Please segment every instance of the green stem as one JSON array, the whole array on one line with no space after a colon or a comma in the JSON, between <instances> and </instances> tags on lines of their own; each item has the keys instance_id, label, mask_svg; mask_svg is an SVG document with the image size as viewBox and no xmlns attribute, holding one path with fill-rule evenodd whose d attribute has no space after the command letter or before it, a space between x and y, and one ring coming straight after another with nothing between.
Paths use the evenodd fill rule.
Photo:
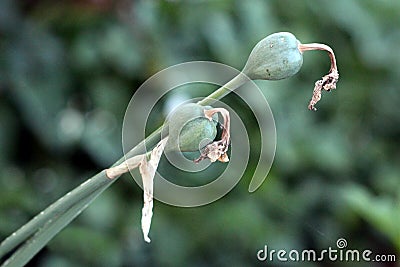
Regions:
<instances>
[{"instance_id":1,"label":"green stem","mask_svg":"<svg viewBox=\"0 0 400 267\"><path fill-rule=\"evenodd\" d=\"M250 81L250 78L243 73L241 72L236 76L224 85L218 89L202 100L197 103L204 106L207 105L211 105L216 101L222 98L245 83L245 82Z\"/></svg>"},{"instance_id":2,"label":"green stem","mask_svg":"<svg viewBox=\"0 0 400 267\"><path fill-rule=\"evenodd\" d=\"M0 245L0 258L11 252L15 248L25 242L25 244L18 248L2 266L20 266L20 263L27 262L61 230L77 216L99 195L114 182L119 178L111 180L107 178L104 171L103 171L90 178L79 186L59 199L3 241ZM217 101L249 80L247 76L241 73L235 77L210 95L197 103L202 105L210 105ZM148 147L154 146L161 138L161 132L164 126L162 126L137 145L122 158L117 161L113 166L120 164L124 161L125 157L129 157L141 154Z\"/></svg>"},{"instance_id":3,"label":"green stem","mask_svg":"<svg viewBox=\"0 0 400 267\"><path fill-rule=\"evenodd\" d=\"M107 178L104 171L103 171L89 179L76 188L59 199L44 210L6 239L0 244L0 257L3 257L7 253L22 243L39 229L52 220L62 215L67 210L74 206L81 204L81 202L88 198L92 199L91 196L96 195L97 191L104 190L115 181ZM123 162L122 158L117 162ZM76 217L75 215L71 220Z\"/></svg>"},{"instance_id":4,"label":"green stem","mask_svg":"<svg viewBox=\"0 0 400 267\"><path fill-rule=\"evenodd\" d=\"M57 233L67 225L78 215L99 195L111 184L108 178L106 178L107 182L105 187L104 182L98 184L93 192L88 197L84 198L77 204L63 210L62 214L55 215L53 219L45 222L43 226L37 230L38 231L24 243L1 267L23 266L49 242ZM105 181L104 171L92 178L93 180L100 179Z\"/></svg>"}]
</instances>

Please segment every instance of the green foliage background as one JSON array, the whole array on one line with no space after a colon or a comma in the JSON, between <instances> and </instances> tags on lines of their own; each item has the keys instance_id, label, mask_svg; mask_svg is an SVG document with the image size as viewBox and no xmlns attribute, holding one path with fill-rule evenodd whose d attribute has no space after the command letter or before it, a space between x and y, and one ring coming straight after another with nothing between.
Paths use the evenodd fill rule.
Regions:
<instances>
[{"instance_id":1,"label":"green foliage background","mask_svg":"<svg viewBox=\"0 0 400 267\"><path fill-rule=\"evenodd\" d=\"M307 106L315 80L319 79L329 68L329 58L322 52L306 52L303 68L296 77L277 82L257 81L270 105L276 120L278 142L275 161L267 179L259 190L252 194L247 193L252 167L236 188L218 202L199 208L177 208L156 202L151 232L152 244L143 242L140 226L142 191L127 174L105 192L80 216L30 262L30 266L246 266L264 264L257 261L256 253L266 245L272 249L325 249L330 246L335 248L337 238L346 238L350 249L369 249L378 254L396 254L400 259L400 90L400 29L399 25L400 1L327 1L264 1L260 0L238 1L137 1L85 0L53 1L37 0L23 1L1 0L0 9L0 239L3 239L51 203L98 171L107 167L121 156L121 125L126 106L137 88L150 76L171 65L194 60L216 61L241 69L254 45L268 34L279 31L291 31L303 42L324 42L335 50L341 76L336 91L324 94L317 113L308 111ZM225 100L242 112L245 120L251 120L251 114L231 95ZM357 266L357 263L341 262L331 266ZM150 127L157 128L162 121L152 120ZM316 263L302 263L301 266L320 266ZM376 263L368 266L394 266ZM174 169L166 170L174 177Z\"/></svg>"}]
</instances>

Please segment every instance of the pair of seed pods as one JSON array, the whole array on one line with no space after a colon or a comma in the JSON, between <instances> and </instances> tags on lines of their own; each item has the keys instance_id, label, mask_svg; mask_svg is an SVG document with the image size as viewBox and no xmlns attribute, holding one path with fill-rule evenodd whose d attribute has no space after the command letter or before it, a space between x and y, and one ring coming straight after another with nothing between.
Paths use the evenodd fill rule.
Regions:
<instances>
[{"instance_id":1,"label":"pair of seed pods","mask_svg":"<svg viewBox=\"0 0 400 267\"><path fill-rule=\"evenodd\" d=\"M331 62L331 66L329 73L315 83L313 95L308 107L311 110L316 110L315 105L321 98L321 94L322 90L328 91L335 89L339 76L337 68L335 56L332 49L328 45L314 43L308 44L301 44L294 35L288 32L280 32L269 35L258 43L253 49L242 72L253 80L281 80L295 75L300 69L303 63L303 52L313 50L323 50L328 52ZM216 112L212 116L207 116L207 110L214 110L209 106L202 106L198 104L191 103L178 107L169 118L169 139L166 146L166 150L171 150L187 152L200 151L200 156L196 162L205 158L210 158L212 162L218 159L221 161L227 161L228 159L225 153L229 144L229 114L224 116L224 126L222 130L225 133L220 140L215 140L218 130L218 118Z\"/></svg>"}]
</instances>

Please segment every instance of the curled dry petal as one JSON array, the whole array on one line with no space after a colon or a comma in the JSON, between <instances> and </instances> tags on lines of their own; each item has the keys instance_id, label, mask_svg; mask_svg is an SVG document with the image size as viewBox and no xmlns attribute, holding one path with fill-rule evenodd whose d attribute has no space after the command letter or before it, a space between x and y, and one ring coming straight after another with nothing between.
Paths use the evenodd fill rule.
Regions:
<instances>
[{"instance_id":1,"label":"curled dry petal","mask_svg":"<svg viewBox=\"0 0 400 267\"><path fill-rule=\"evenodd\" d=\"M322 50L327 52L330 58L331 66L328 74L322 77L322 79L317 81L314 88L312 98L308 106L308 109L313 110L317 110L315 107L316 103L321 99L322 90L329 91L333 89L336 89L336 85L338 81L339 75L335 55L332 49L328 46L324 44L312 43L310 44L299 44L298 47L301 52L316 50Z\"/></svg>"},{"instance_id":2,"label":"curled dry petal","mask_svg":"<svg viewBox=\"0 0 400 267\"><path fill-rule=\"evenodd\" d=\"M223 124L223 129L221 137L221 140L215 141L208 145L202 150L199 158L193 162L197 163L204 159L208 158L212 163L218 160L222 162L228 162L229 160L227 153L230 142L230 118L229 113L226 109L222 108L212 108L214 109L204 110L205 117L211 120L213 115L218 112L222 115L224 121Z\"/></svg>"},{"instance_id":3,"label":"curled dry petal","mask_svg":"<svg viewBox=\"0 0 400 267\"><path fill-rule=\"evenodd\" d=\"M330 73L329 73L316 82L315 81L315 86L313 92L312 98L308 106L308 109L316 111L315 104L321 99L322 91L322 90L329 91L333 89L336 89L336 84L338 80L339 76L337 70L331 70Z\"/></svg>"}]
</instances>

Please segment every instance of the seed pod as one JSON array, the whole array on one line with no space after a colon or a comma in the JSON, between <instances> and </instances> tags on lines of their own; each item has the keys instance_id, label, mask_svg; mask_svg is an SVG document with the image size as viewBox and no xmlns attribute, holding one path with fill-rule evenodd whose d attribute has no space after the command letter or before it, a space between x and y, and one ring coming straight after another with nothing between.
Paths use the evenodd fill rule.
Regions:
<instances>
[{"instance_id":1,"label":"seed pod","mask_svg":"<svg viewBox=\"0 0 400 267\"><path fill-rule=\"evenodd\" d=\"M204 110L212 108L209 106L203 106L194 103L190 103L177 108L169 118L168 120L169 124L169 138L166 146L166 150L171 151L182 151L184 152L197 151L209 144L215 139L217 132L218 115L216 113L211 121L205 117Z\"/></svg>"},{"instance_id":2,"label":"seed pod","mask_svg":"<svg viewBox=\"0 0 400 267\"><path fill-rule=\"evenodd\" d=\"M300 70L303 62L303 58L302 54L298 48L299 42L294 35L288 32L278 32L270 35L260 41L253 49L243 70L243 71L250 79L276 80L284 79L294 75Z\"/></svg>"}]
</instances>

